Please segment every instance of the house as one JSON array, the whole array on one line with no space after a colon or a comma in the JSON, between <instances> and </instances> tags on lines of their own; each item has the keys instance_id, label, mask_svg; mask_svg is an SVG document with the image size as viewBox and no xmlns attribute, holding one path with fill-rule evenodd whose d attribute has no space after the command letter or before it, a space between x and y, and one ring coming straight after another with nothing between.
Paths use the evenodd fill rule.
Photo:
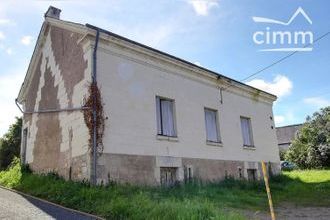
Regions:
<instances>
[{"instance_id":1,"label":"house","mask_svg":"<svg viewBox=\"0 0 330 220\"><path fill-rule=\"evenodd\" d=\"M289 125L280 127L276 127L276 131L278 142L278 146L280 151L287 151L290 146L293 140L297 135L300 129L302 128L303 124L295 124L293 125Z\"/></svg>"},{"instance_id":2,"label":"house","mask_svg":"<svg viewBox=\"0 0 330 220\"><path fill-rule=\"evenodd\" d=\"M252 179L261 178L261 161L266 161L274 173L280 172L279 157L272 108L275 96L181 59L88 24L84 25L60 20L60 9L50 7L47 12L22 86L16 101L24 114L23 124L21 158L24 163L29 164L34 172L47 172L54 171L68 179L80 180L87 179L94 183L113 181L152 185L165 184L196 178L206 181L218 180L227 176Z\"/></svg>"}]
</instances>

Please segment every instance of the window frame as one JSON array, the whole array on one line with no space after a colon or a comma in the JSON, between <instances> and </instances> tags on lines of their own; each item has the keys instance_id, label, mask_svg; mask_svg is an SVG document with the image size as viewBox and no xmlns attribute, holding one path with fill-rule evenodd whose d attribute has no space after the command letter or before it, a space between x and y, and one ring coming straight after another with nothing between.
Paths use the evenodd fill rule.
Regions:
<instances>
[{"instance_id":1,"label":"window frame","mask_svg":"<svg viewBox=\"0 0 330 220\"><path fill-rule=\"evenodd\" d=\"M220 129L220 125L219 121L218 110L206 107L204 107L204 120L205 128L206 142L209 143L213 143L220 144L222 143ZM208 139L207 127L206 116L206 111L214 112L215 114L216 133L217 135L217 141L211 140Z\"/></svg>"},{"instance_id":2,"label":"window frame","mask_svg":"<svg viewBox=\"0 0 330 220\"><path fill-rule=\"evenodd\" d=\"M241 132L243 144L243 147L251 148L255 148L253 135L252 122L251 118L249 117L244 116L240 116L240 122ZM248 125L250 141L251 142L250 145L244 143L245 142L244 139L242 123L242 119L243 119L248 121Z\"/></svg>"},{"instance_id":3,"label":"window frame","mask_svg":"<svg viewBox=\"0 0 330 220\"><path fill-rule=\"evenodd\" d=\"M175 100L170 98L165 97L156 95L156 116L157 132L157 136L167 137L172 138L176 138L178 137L176 119L176 113ZM162 110L162 106L161 102L162 100L164 101L168 101L172 102L172 108L173 116L172 114L173 121L173 125L174 135L165 135L163 132L163 123ZM158 126L158 122L159 120L160 124ZM161 132L159 134L159 127ZM158 111L159 109L159 113L158 115ZM159 114L159 118L158 120L158 116ZM157 100L158 98L159 102Z\"/></svg>"}]
</instances>

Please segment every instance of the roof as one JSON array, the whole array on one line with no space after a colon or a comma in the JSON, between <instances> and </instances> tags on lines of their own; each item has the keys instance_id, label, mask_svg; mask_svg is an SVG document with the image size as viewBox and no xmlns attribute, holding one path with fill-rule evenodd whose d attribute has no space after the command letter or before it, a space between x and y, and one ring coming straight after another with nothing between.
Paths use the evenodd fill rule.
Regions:
<instances>
[{"instance_id":1,"label":"roof","mask_svg":"<svg viewBox=\"0 0 330 220\"><path fill-rule=\"evenodd\" d=\"M281 127L277 127L276 130L276 132L279 146L280 145L287 144L291 144L292 141L295 137L297 133L301 128L304 125L302 124L296 124L292 125L289 125Z\"/></svg>"},{"instance_id":2,"label":"roof","mask_svg":"<svg viewBox=\"0 0 330 220\"><path fill-rule=\"evenodd\" d=\"M197 65L185 60L164 52L132 40L104 29L98 27L90 24L85 24L85 25L78 23L51 18L46 17L44 23L41 28L38 38L26 75L18 96L18 101L21 102L23 93L26 88L28 83L29 73L33 67L33 61L37 55L37 51L41 44L39 42L43 36L42 32L44 31L46 25L51 24L61 24L73 27L76 29L88 29L93 31L98 30L103 33L117 39L127 43L135 45L146 50L154 53L159 54L169 59L175 60L191 67L207 73L219 79L224 79L230 82L233 82L236 86L240 86L257 92L266 95L274 101L278 98L274 95L264 91L248 85L236 80L218 73L214 71L208 69ZM229 86L224 88L226 89L232 85Z\"/></svg>"}]
</instances>

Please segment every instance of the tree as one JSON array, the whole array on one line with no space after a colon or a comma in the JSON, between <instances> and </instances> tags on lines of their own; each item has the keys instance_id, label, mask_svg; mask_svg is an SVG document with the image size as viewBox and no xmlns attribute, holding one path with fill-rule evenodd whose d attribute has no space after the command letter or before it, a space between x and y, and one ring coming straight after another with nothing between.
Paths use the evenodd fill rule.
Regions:
<instances>
[{"instance_id":1,"label":"tree","mask_svg":"<svg viewBox=\"0 0 330 220\"><path fill-rule=\"evenodd\" d=\"M15 123L10 126L8 132L4 134L2 138L0 138L0 170L6 169L10 164L14 157L19 157L20 153L21 134L22 124L22 118L20 118L16 117L16 119Z\"/></svg>"},{"instance_id":2,"label":"tree","mask_svg":"<svg viewBox=\"0 0 330 220\"><path fill-rule=\"evenodd\" d=\"M293 141L291 146L288 150L285 156L286 160L290 161L296 164L301 168L315 168L330 167L330 106L320 110L319 112L315 112L312 117L307 117L306 121L296 137Z\"/></svg>"}]
</instances>

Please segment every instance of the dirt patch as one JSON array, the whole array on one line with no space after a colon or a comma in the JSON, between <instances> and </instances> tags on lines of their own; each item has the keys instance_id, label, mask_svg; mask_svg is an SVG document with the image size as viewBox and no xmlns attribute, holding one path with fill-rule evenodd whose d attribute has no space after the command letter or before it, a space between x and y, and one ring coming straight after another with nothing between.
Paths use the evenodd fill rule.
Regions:
<instances>
[{"instance_id":1,"label":"dirt patch","mask_svg":"<svg viewBox=\"0 0 330 220\"><path fill-rule=\"evenodd\" d=\"M275 207L275 211L276 219L279 220L315 220L313 219L322 220L326 220L330 219L330 207L307 207L288 205L284 206L283 204L283 206L276 208ZM270 214L266 212L256 211L258 212L247 211L243 211L243 214L248 217L248 219L264 220L268 220L271 219Z\"/></svg>"}]
</instances>

